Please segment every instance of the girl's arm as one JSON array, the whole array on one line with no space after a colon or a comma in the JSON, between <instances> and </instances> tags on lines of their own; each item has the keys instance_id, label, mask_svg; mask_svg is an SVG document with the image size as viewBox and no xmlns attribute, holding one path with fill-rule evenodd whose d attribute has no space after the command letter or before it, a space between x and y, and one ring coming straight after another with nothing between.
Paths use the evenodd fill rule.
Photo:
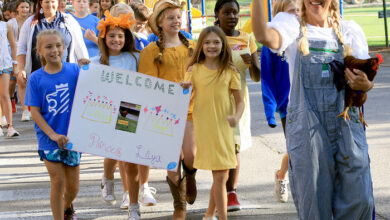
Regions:
<instances>
[{"instance_id":1,"label":"girl's arm","mask_svg":"<svg viewBox=\"0 0 390 220\"><path fill-rule=\"evenodd\" d=\"M64 149L68 141L68 139L66 136L58 134L51 128L41 114L41 108L39 107L34 106L30 106L31 110L31 115L33 119L35 122L44 133L53 141L57 143L58 147Z\"/></svg>"},{"instance_id":2,"label":"girl's arm","mask_svg":"<svg viewBox=\"0 0 390 220\"><path fill-rule=\"evenodd\" d=\"M231 89L232 93L233 94L236 105L236 110L235 115L231 116L227 116L227 119L231 127L235 127L238 123L243 113L244 109L244 103L242 94L240 90Z\"/></svg>"},{"instance_id":3,"label":"girl's arm","mask_svg":"<svg viewBox=\"0 0 390 220\"><path fill-rule=\"evenodd\" d=\"M11 23L7 23L7 36L11 49L11 56L13 61L17 60L16 59L16 48L17 50L16 46L14 36L11 25L9 24ZM13 69L16 70L17 63L13 63Z\"/></svg>"},{"instance_id":4,"label":"girl's arm","mask_svg":"<svg viewBox=\"0 0 390 220\"><path fill-rule=\"evenodd\" d=\"M249 53L241 54L242 60L243 58L244 63L249 65L250 75L253 81L258 82L260 81L260 73L261 75L259 59L257 52L256 52L251 55Z\"/></svg>"},{"instance_id":5,"label":"girl's arm","mask_svg":"<svg viewBox=\"0 0 390 220\"><path fill-rule=\"evenodd\" d=\"M18 63L19 69L18 77L21 77L26 80L25 64L26 60L26 55L20 54L22 55L18 55L16 59Z\"/></svg>"},{"instance_id":6,"label":"girl's arm","mask_svg":"<svg viewBox=\"0 0 390 220\"><path fill-rule=\"evenodd\" d=\"M282 39L280 33L276 30L267 26L266 17L265 17L263 1L261 0L253 0L252 11L252 27L254 35L257 41L268 47L272 49L278 50L281 46L282 42Z\"/></svg>"}]
</instances>

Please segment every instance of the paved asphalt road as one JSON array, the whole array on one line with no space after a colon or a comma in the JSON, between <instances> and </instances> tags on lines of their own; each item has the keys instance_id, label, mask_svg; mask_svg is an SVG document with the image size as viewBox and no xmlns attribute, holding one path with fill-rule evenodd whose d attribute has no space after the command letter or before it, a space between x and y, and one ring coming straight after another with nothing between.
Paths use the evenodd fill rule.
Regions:
<instances>
[{"instance_id":1,"label":"paved asphalt road","mask_svg":"<svg viewBox=\"0 0 390 220\"><path fill-rule=\"evenodd\" d=\"M273 178L275 170L279 168L282 155L285 151L285 142L281 126L269 128L265 119L261 96L260 83L249 82L249 88L251 101L252 121L253 147L241 154L242 161L238 193L243 210L229 214L229 219L297 219L296 212L291 196L287 203L279 203L275 201L273 194ZM49 200L50 184L48 174L43 164L39 159L36 152L37 145L32 122L20 122L20 106L15 116L14 125L21 133L20 137L12 139L0 137L0 219L51 219L51 214ZM386 60L375 80L375 87L370 93L365 106L366 120L368 124L367 135L371 160L371 166L377 214L376 219L390 219L390 162L390 104L389 100L390 88L390 62ZM113 206L106 205L100 197L100 181L103 170L103 158L84 154L81 162L80 191L74 203L78 219L126 219L127 212L119 209L122 190L118 172L115 175L117 204ZM168 186L165 181L166 171L154 169L150 173L150 180L149 185L157 189L157 207L141 207L143 219L170 219L173 211L172 201ZM208 203L208 195L212 180L210 172L200 171L197 176L198 186L199 191L197 200L194 205L188 206L189 212L187 219L201 219Z\"/></svg>"}]
</instances>

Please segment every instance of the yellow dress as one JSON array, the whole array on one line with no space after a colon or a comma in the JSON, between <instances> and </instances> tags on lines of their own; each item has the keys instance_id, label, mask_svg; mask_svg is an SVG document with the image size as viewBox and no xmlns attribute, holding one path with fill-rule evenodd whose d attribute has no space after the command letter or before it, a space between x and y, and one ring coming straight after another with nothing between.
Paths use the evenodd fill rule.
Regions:
<instances>
[{"instance_id":1,"label":"yellow dress","mask_svg":"<svg viewBox=\"0 0 390 220\"><path fill-rule=\"evenodd\" d=\"M241 31L239 36L235 37L227 36L227 40L229 45L232 50L232 57L233 63L239 71L241 79L241 91L244 99L245 107L243 114L238 125L235 130L235 143L239 145L238 151L242 151L247 149L252 146L251 132L251 128L250 121L251 123L250 103L248 89L246 81L246 75L249 70L249 66L244 63L240 55L247 53L252 54L257 51L257 46L252 36L245 32Z\"/></svg>"},{"instance_id":2,"label":"yellow dress","mask_svg":"<svg viewBox=\"0 0 390 220\"><path fill-rule=\"evenodd\" d=\"M218 79L218 71L209 69L202 64L195 64L190 72L186 72L185 81L191 81L193 86L194 94L194 103L193 118L195 139L197 148L194 163L194 168L209 170L223 170L235 168L237 164L235 153L234 140L234 128L230 127L226 117L233 114L233 105L230 98L231 94L230 89L241 90L240 75L236 72L232 70L226 70Z\"/></svg>"},{"instance_id":3,"label":"yellow dress","mask_svg":"<svg viewBox=\"0 0 390 220\"><path fill-rule=\"evenodd\" d=\"M167 80L178 83L184 81L184 75L187 69L188 62L190 61L189 50L185 45L181 45L177 47L165 48L163 52L162 59L162 65L154 61L158 56L160 52L159 48L155 42L151 42L150 44L141 51L138 71L141 73L152 76ZM192 121L192 115L193 103L191 100L189 108L187 120ZM190 40L189 41L191 48L195 48L195 42Z\"/></svg>"}]
</instances>

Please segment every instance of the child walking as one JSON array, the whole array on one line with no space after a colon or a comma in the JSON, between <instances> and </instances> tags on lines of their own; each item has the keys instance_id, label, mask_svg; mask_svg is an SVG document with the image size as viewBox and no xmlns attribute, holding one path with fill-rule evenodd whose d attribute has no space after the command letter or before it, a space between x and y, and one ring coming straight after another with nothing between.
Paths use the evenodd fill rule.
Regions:
<instances>
[{"instance_id":1,"label":"child walking","mask_svg":"<svg viewBox=\"0 0 390 220\"><path fill-rule=\"evenodd\" d=\"M284 53L274 53L267 47L263 46L260 59L261 59L261 67L262 71L261 78L262 96L266 118L270 127L273 128L277 125L274 114L278 112L280 116L284 134L286 123L287 107L290 89L289 68L286 56ZM282 202L287 202L288 198L288 180L287 176L288 166L288 155L286 152L283 156L280 169L275 172L275 177L274 194L277 201ZM284 12L298 16L299 10L296 0L276 0L272 12L274 16L280 12Z\"/></svg>"},{"instance_id":2,"label":"child walking","mask_svg":"<svg viewBox=\"0 0 390 220\"><path fill-rule=\"evenodd\" d=\"M130 30L135 22L131 13L127 14L122 14L117 17L113 17L107 10L105 13L105 18L100 21L98 26L99 34L98 42L101 55L91 59L92 62L112 66L123 69L134 71L138 71L139 53L135 48L134 38ZM123 172L121 172L123 186L125 190L128 189L128 193L124 191L124 200L120 207L128 207L128 219L133 220L140 219L140 208L138 202L139 187L138 172L138 167L136 164L124 162L119 162L119 166L122 166ZM105 170L102 182L102 196L107 201L115 201L115 198L113 188L113 171L105 169L108 167L115 169L116 160L105 158L104 166ZM126 204L126 197L129 197L130 202Z\"/></svg>"},{"instance_id":3,"label":"child walking","mask_svg":"<svg viewBox=\"0 0 390 220\"><path fill-rule=\"evenodd\" d=\"M232 51L232 60L234 65L240 73L241 81L241 90L245 105L244 112L238 126L235 128L235 147L237 162L237 167L229 171L229 177L227 182L228 204L228 211L236 211L241 209L237 196L236 190L238 185L238 181L240 166L240 151L248 149L252 145L251 128L250 100L246 79L248 71L253 81L258 82L260 79L260 65L257 50L257 46L252 36L247 33L236 29L239 19L240 6L237 0L217 0L215 6L214 11L216 19L215 24L220 27L225 34L229 45Z\"/></svg>"},{"instance_id":4,"label":"child walking","mask_svg":"<svg viewBox=\"0 0 390 220\"><path fill-rule=\"evenodd\" d=\"M161 0L155 5L153 13L149 19L149 24L154 34L158 36L158 41L152 42L141 51L140 59L139 72L156 77L175 82L183 82L188 62L192 54L195 43L187 38L180 32L181 24L181 6L169 0ZM190 104L183 142L181 159L183 163L179 163L177 172L168 171L167 181L169 185L174 201L173 203L174 207L173 219L185 219L186 215L186 203L193 204L196 198L197 193L195 176L197 170L193 168L193 164L196 148L193 132L192 115L192 104ZM183 167L183 175L181 175L181 167Z\"/></svg>"},{"instance_id":5,"label":"child walking","mask_svg":"<svg viewBox=\"0 0 390 220\"><path fill-rule=\"evenodd\" d=\"M210 193L209 207L203 220L216 219L215 214L216 209L220 220L227 220L227 203L226 184L228 177L229 169L235 168L237 164L235 152L234 133L234 128L238 123L244 109L244 103L241 91L241 84L240 77L232 63L231 58L231 51L228 45L226 37L221 29L215 26L211 26L204 29L201 33L193 56L189 64L189 72L186 73L185 80L182 84L183 87L187 87L192 84L194 92L194 106L193 117L195 138L197 149L194 162L194 167L200 169L211 170L213 177L213 184ZM231 95L233 95L235 102L235 109L231 100Z\"/></svg>"},{"instance_id":6,"label":"child walking","mask_svg":"<svg viewBox=\"0 0 390 220\"><path fill-rule=\"evenodd\" d=\"M32 117L35 122L35 129L37 133L38 145L38 153L41 159L45 164L50 176L51 185L50 202L54 220L71 219L75 219L75 211L72 203L77 195L79 188L79 168L81 153L67 150L66 145L68 141L67 132L75 90L80 68L77 64L72 63L62 62L62 57L64 50L64 43L60 33L52 28L39 33L37 37L37 50L42 62L42 67L35 71L31 75L28 81L25 101L25 105L30 106ZM79 59L79 65L89 63L87 59Z\"/></svg>"},{"instance_id":7,"label":"child walking","mask_svg":"<svg viewBox=\"0 0 390 220\"><path fill-rule=\"evenodd\" d=\"M150 170L149 166L138 165L139 173L140 191L139 189L139 201L142 205L147 206L153 206L157 204L157 202L152 194L156 194L157 190L153 187L149 187L148 182L149 174L149 170ZM147 40L137 37L137 34L133 31L137 24L137 13L135 13L129 5L123 3L119 3L110 8L110 12L112 16L117 17L121 14L126 14L130 13L134 15L135 19L135 23L132 28L131 33L133 34L135 42L135 48L140 51L150 43ZM129 198L128 191L125 184L124 187L124 193L122 197L122 203L121 208L128 208ZM121 173L122 181L127 178L124 178L126 174L125 172L121 172L123 169L120 162L119 169ZM116 171L113 167L110 171Z\"/></svg>"},{"instance_id":8,"label":"child walking","mask_svg":"<svg viewBox=\"0 0 390 220\"><path fill-rule=\"evenodd\" d=\"M7 137L19 136L19 133L13 128L12 121L12 110L10 97L9 92L10 76L11 78L12 71L17 69L17 62L15 61L16 55L16 47L11 25L3 21L0 21L0 52L1 56L0 61L0 118L4 113L7 123ZM3 136L3 128L0 123L0 136ZM11 55L9 50L8 45L10 45L11 49Z\"/></svg>"}]
</instances>

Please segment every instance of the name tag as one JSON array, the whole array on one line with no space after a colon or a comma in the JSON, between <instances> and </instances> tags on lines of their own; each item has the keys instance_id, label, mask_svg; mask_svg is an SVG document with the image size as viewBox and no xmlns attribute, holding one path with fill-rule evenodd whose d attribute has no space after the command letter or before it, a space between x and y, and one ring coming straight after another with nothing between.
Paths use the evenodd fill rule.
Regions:
<instances>
[{"instance_id":1,"label":"name tag","mask_svg":"<svg viewBox=\"0 0 390 220\"><path fill-rule=\"evenodd\" d=\"M322 67L322 76L323 78L328 77L329 77L329 72L328 65L327 64L323 64Z\"/></svg>"}]
</instances>

